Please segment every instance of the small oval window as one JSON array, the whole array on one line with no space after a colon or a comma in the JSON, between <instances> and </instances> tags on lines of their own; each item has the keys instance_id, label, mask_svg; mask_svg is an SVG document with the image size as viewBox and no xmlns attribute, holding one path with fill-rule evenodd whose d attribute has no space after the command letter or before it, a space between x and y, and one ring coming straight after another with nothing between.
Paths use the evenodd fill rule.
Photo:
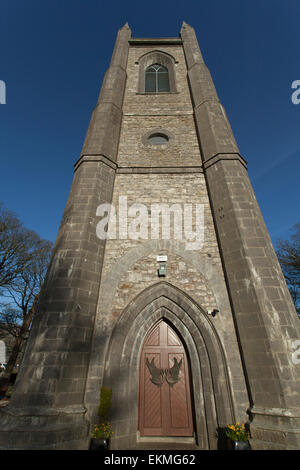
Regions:
<instances>
[{"instance_id":1,"label":"small oval window","mask_svg":"<svg viewBox=\"0 0 300 470\"><path fill-rule=\"evenodd\" d=\"M148 143L155 145L160 145L168 143L169 139L165 134L156 133L151 135L148 138Z\"/></svg>"}]
</instances>

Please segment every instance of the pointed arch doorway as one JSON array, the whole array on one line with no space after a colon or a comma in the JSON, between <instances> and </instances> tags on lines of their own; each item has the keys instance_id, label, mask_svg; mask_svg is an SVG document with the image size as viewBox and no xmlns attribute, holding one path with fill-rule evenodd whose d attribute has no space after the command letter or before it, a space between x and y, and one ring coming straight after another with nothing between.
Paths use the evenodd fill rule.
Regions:
<instances>
[{"instance_id":1,"label":"pointed arch doorway","mask_svg":"<svg viewBox=\"0 0 300 470\"><path fill-rule=\"evenodd\" d=\"M185 349L179 337L169 324L162 319L152 327L145 339L140 357L139 380L139 426L140 436L193 436L192 404L190 386L189 368Z\"/></svg>"}]
</instances>

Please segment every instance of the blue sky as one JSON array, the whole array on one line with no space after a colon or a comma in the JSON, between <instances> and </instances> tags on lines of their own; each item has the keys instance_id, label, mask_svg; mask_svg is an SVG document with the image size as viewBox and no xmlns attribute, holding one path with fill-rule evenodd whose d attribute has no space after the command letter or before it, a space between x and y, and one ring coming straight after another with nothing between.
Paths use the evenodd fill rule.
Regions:
<instances>
[{"instance_id":1,"label":"blue sky","mask_svg":"<svg viewBox=\"0 0 300 470\"><path fill-rule=\"evenodd\" d=\"M6 83L6 105L0 105L0 199L8 209L13 210L27 226L49 240L55 240L73 177L73 165L79 156L93 107L96 103L104 74L109 64L118 28L128 21L134 37L178 37L183 20L192 25L195 29L204 58L210 70L220 98L225 108L242 155L247 160L250 179L273 241L278 237L287 238L293 225L299 221L300 171L300 105L294 105L291 100L293 80L300 80L299 29L300 0L187 0L179 2L169 0L145 2L140 1L60 0L11 0L0 4L0 79Z\"/></svg>"}]
</instances>

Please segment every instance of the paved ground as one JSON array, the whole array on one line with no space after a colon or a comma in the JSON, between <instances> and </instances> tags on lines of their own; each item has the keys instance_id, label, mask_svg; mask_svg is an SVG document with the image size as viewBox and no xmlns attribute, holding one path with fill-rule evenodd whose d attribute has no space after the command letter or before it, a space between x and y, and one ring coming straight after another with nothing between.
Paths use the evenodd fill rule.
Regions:
<instances>
[{"instance_id":1,"label":"paved ground","mask_svg":"<svg viewBox=\"0 0 300 470\"><path fill-rule=\"evenodd\" d=\"M179 443L161 443L155 442L157 443L140 443L133 449L131 450L192 450L196 451L201 450L195 444L191 444L185 443L187 444Z\"/></svg>"}]
</instances>

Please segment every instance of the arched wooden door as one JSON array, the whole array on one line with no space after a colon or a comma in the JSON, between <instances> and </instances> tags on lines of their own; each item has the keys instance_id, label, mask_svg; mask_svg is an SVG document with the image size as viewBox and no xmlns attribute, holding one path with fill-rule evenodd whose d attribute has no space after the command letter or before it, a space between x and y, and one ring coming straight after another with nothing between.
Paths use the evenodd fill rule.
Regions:
<instances>
[{"instance_id":1,"label":"arched wooden door","mask_svg":"<svg viewBox=\"0 0 300 470\"><path fill-rule=\"evenodd\" d=\"M162 320L154 326L147 336L142 351L140 361L139 415L139 430L141 436L193 436L193 428L189 374L187 359L184 348L179 338L172 328Z\"/></svg>"}]
</instances>

